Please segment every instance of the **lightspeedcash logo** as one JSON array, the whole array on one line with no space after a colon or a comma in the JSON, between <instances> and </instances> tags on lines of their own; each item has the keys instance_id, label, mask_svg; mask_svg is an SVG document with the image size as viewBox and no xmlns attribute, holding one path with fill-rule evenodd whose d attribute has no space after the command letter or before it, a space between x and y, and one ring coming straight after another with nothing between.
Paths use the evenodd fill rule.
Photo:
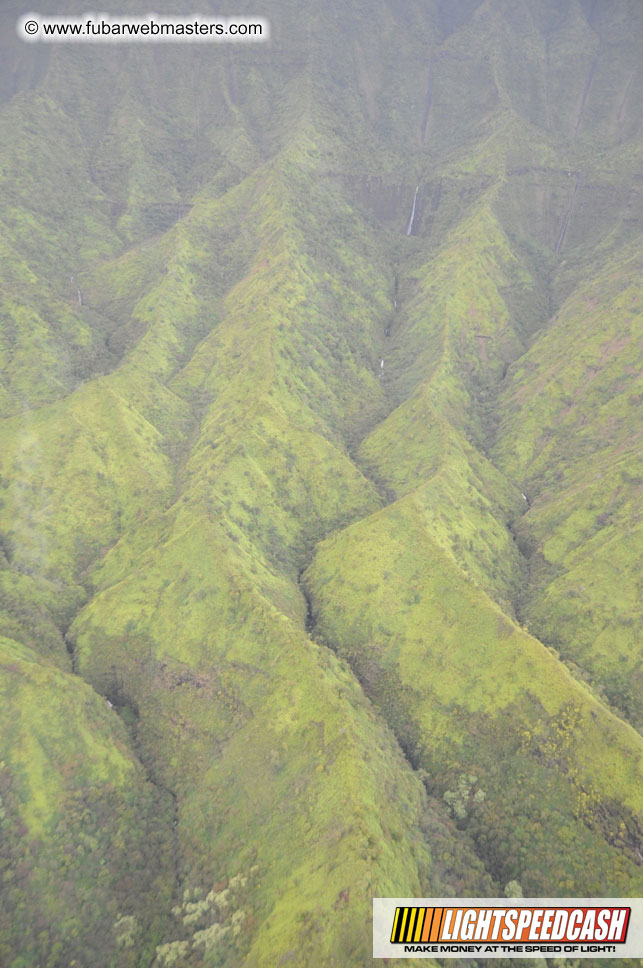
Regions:
<instances>
[{"instance_id":1,"label":"lightspeedcash logo","mask_svg":"<svg viewBox=\"0 0 643 968\"><path fill-rule=\"evenodd\" d=\"M533 957L554 956L639 958L643 956L643 899L637 899L421 899L379 899L374 899L374 957Z\"/></svg>"}]
</instances>

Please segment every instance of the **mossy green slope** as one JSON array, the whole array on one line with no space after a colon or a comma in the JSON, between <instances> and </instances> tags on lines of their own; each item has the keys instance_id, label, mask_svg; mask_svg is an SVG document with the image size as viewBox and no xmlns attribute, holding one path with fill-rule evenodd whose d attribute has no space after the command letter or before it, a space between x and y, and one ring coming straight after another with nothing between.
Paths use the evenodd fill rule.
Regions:
<instances>
[{"instance_id":1,"label":"mossy green slope","mask_svg":"<svg viewBox=\"0 0 643 968\"><path fill-rule=\"evenodd\" d=\"M535 896L553 882L557 893L594 893L612 877L612 890L633 891L639 880L635 845L640 822L640 737L604 707L543 646L507 617L520 605L526 567L511 534L529 501L515 486L525 479L514 472L504 476L479 450L494 433L495 413L513 409L511 399L498 404L496 396L508 361L518 355L530 329L519 312L536 283L514 252L489 209L479 200L472 216L448 234L427 266L398 282L408 299L395 323L386 360L389 386L403 402L362 443L358 456L398 501L322 543L303 579L311 598L316 635L348 659L365 688L392 727L413 765L428 771L430 788L447 800L499 883L516 878ZM542 407L554 405L541 384L534 392ZM615 730L621 735L621 754L613 749ZM518 420L513 424L517 446L522 444ZM560 461L542 459L546 468L560 467ZM542 427L542 415L533 414L534 426ZM502 606L504 614L491 603L485 591ZM617 795L615 773L624 784Z\"/></svg>"},{"instance_id":2,"label":"mossy green slope","mask_svg":"<svg viewBox=\"0 0 643 968\"><path fill-rule=\"evenodd\" d=\"M581 686L547 649L523 631L468 582L427 533L422 509L411 495L323 543L304 579L310 590L318 634L351 662L366 690L389 721L412 762L428 772L429 789L449 802L499 883L517 878L527 893L538 897L546 887L558 895L593 895L603 887L613 893L638 891L641 882L635 848L641 821L640 791L643 745L637 733L613 716ZM466 793L458 800L462 777L469 778Z\"/></svg>"},{"instance_id":3,"label":"mossy green slope","mask_svg":"<svg viewBox=\"0 0 643 968\"><path fill-rule=\"evenodd\" d=\"M306 606L298 587L298 574L318 537L381 506L377 492L349 459L343 437L382 408L382 390L373 372L379 296L377 275L363 250L369 239L357 225L343 250L332 251L336 270L326 287L316 267L291 242L299 227L285 180L265 172L251 212L264 218L256 233L261 244L246 272L222 300L218 324L170 384L205 406L187 458L178 475L176 500L166 513L154 515L132 535L126 533L89 577L98 592L69 630L81 675L135 717L135 741L146 764L178 794L182 882L187 898L238 878L237 916L208 902L196 919L179 905L176 927L165 942L183 957L221 957L229 963L270 964L283 955L303 965L317 952L330 964L366 960L370 942L365 910L372 894L398 892L405 886L490 884L467 843L458 845L444 805L427 802L423 785L411 774L386 727L377 722L351 673L326 650L309 642L304 631ZM349 261L366 276L368 300L348 290ZM429 815L442 832L434 858L424 830ZM336 323L339 308L350 313L350 325ZM337 221L352 215L338 198ZM318 252L333 243L319 235ZM402 836L401 863L393 845ZM341 910L342 929L330 928Z\"/></svg>"},{"instance_id":4,"label":"mossy green slope","mask_svg":"<svg viewBox=\"0 0 643 968\"><path fill-rule=\"evenodd\" d=\"M0 909L0 958L5 966L60 965L61 959L115 966L136 966L143 952L152 953L164 931L172 890L171 797L152 786L131 750L124 726L105 701L83 682L39 660L35 652L8 638L0 638L0 661L2 668L3 750L0 765L0 799L2 902Z\"/></svg>"},{"instance_id":5,"label":"mossy green slope","mask_svg":"<svg viewBox=\"0 0 643 968\"><path fill-rule=\"evenodd\" d=\"M137 557L137 570L95 597L73 626L80 673L122 708L134 710L136 745L157 776L172 784L178 799L181 884L185 892L222 890L240 878L232 907L205 907L197 919L180 909L165 943L186 941L192 958L202 950L229 963L270 964L283 955L304 966L316 951L328 964L340 964L347 954L358 963L366 958L370 940L364 910L372 893L418 889L435 877L434 864L421 834L423 816L428 813L423 786L410 773L391 737L371 712L351 674L327 651L308 642L285 590L242 549L231 551L229 540L215 520L207 526L204 511L186 531L183 519L191 520L194 509L180 512L168 528L165 542L155 533L148 553ZM449 857L451 876L467 879L469 866Z\"/></svg>"},{"instance_id":6,"label":"mossy green slope","mask_svg":"<svg viewBox=\"0 0 643 968\"><path fill-rule=\"evenodd\" d=\"M591 282L577 288L562 306L554 321L510 372L502 402L503 412L509 415L501 424L497 448L501 463L514 478L520 480L530 497L531 508L520 523L519 536L530 556L531 580L522 597L522 610L533 631L585 671L611 701L641 728L640 659L641 612L637 578L640 574L641 523L640 518L641 446L637 415L640 411L641 265L638 247L618 253Z\"/></svg>"},{"instance_id":7,"label":"mossy green slope","mask_svg":"<svg viewBox=\"0 0 643 968\"><path fill-rule=\"evenodd\" d=\"M399 275L398 291L403 304L394 319L385 352L383 381L399 404L361 443L357 458L395 498L412 492L423 511L427 530L470 576L510 611L522 579L521 557L507 526L524 508L521 492L490 463L482 447L493 425L493 397L509 361L520 354L522 346L521 319L513 317L507 291L515 306L529 303L535 283L512 250L491 209L497 191L494 186L474 206L472 214L444 236L440 249L427 260L424 249L414 255L416 264Z\"/></svg>"},{"instance_id":8,"label":"mossy green slope","mask_svg":"<svg viewBox=\"0 0 643 968\"><path fill-rule=\"evenodd\" d=\"M204 201L174 231L171 279L131 267L136 253L96 271L86 299L120 280L125 305L139 318L159 300L146 329L115 371L87 383L64 400L5 422L6 531L13 568L65 578L71 590L81 580L91 601L67 632L77 671L122 712L138 753L157 783L177 797L180 890L173 906L175 920L158 946L157 958L273 964L278 951L306 965L314 949L330 964L364 961L370 946L367 912L371 895L492 887L466 840L461 845L443 804L430 802L384 724L377 721L349 671L304 635L305 605L297 584L298 573L318 537L381 506L380 495L349 459L345 439L376 419L385 403L374 371L389 281L378 279L378 252L339 196L334 219L346 222L346 248L320 235L317 247L334 266L327 280L294 242L304 234L293 213L293 186L269 170L235 191L218 220L224 236L226 213L249 204L248 217L262 218L251 248L233 234L226 249L241 276L213 306L216 325L180 370L192 304L198 316L200 283L212 261L194 243L188 247L195 279L185 288L182 339L174 337L172 304L162 297L168 287L176 301L182 276L180 237L194 242L219 203ZM185 407L179 393L192 403L189 449L180 422L161 406L166 400L179 418ZM20 460L32 460L37 488L24 490ZM148 280L149 292L135 303L126 294L132 280ZM348 288L354 269L363 273L366 298ZM436 827L435 858L426 839L429 817ZM68 473L78 457L79 479L69 490ZM103 556L100 566L88 570L88 559ZM91 547L79 543L78 535L91 535ZM330 927L341 916L342 930Z\"/></svg>"}]
</instances>

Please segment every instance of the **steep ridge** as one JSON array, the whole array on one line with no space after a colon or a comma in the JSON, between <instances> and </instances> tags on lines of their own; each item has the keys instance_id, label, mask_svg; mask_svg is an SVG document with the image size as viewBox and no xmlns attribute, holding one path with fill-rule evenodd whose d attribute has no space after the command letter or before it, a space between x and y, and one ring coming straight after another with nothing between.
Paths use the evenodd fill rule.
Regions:
<instances>
[{"instance_id":1,"label":"steep ridge","mask_svg":"<svg viewBox=\"0 0 643 968\"><path fill-rule=\"evenodd\" d=\"M361 362L383 324L372 325L378 310L378 281L367 258L368 237L339 197L337 219L345 219L351 275L342 267L345 256L318 232L315 246L333 258L333 283L325 292L316 268L290 246L301 220L289 224L294 173L286 180L266 172L252 208L266 219L252 265L224 299L219 323L171 385L210 400L181 475L176 503L118 542L91 576L97 592L71 628L79 672L118 706L136 711L136 743L146 764L178 793L184 907L211 893L212 869L241 885L234 903L258 926L248 938L212 899L195 919L181 906L166 943L198 953L200 946L271 965L277 952L295 951L302 961L326 946L331 959L349 939L354 959L364 958L370 941L363 928L363 907L372 893L413 884L489 884L466 842L459 846L444 805L426 802L426 792L362 697L353 676L325 650L311 644L305 636L306 615L296 578L316 538L378 507L381 499L349 460L341 432L360 423L353 399L380 408L381 386ZM388 855L382 824L398 824L410 860L399 868ZM369 303L346 286L361 261ZM435 859L425 846L424 824L431 815L438 831ZM339 906L347 927L339 938L328 926ZM303 915L324 896L315 923ZM250 318L254 325L245 336L243 320ZM394 778L385 780L387 769L396 763ZM350 327L337 310L350 311ZM265 218L277 206L278 222ZM156 605L141 611L142 600Z\"/></svg>"},{"instance_id":2,"label":"steep ridge","mask_svg":"<svg viewBox=\"0 0 643 968\"><path fill-rule=\"evenodd\" d=\"M535 897L553 882L556 892L596 893L601 883L629 893L640 880L638 847L640 736L620 722L534 640L475 587L479 580L493 594L511 587L506 576L520 578L520 557L507 526L524 499L497 471L484 471L485 457L470 458L478 408L474 392L502 363L501 348L513 346L497 281L506 284L507 261L497 259L477 283L472 283L466 249L458 247L457 280L448 277L453 247L447 242L431 264L426 290L411 300L407 320L396 336L414 364L399 368L412 395L361 445L364 456L378 455L377 475L400 496L391 505L322 543L304 579L311 597L315 633L350 661L365 689L389 722L412 763L426 771L429 789L445 799L499 883L516 879ZM490 219L478 221L478 238L470 245L478 266L486 264L484 226L489 234L487 246L499 251L498 229ZM445 273L453 289L445 306L435 294ZM482 352L472 319L483 318L488 330ZM432 368L413 352L415 340L425 347ZM420 341L415 332L422 324L431 332L431 342ZM505 507L491 504L487 494L500 495L507 494ZM413 369L428 375L420 388L414 387ZM458 339L458 327L466 325L466 337ZM461 293L472 303L457 306ZM588 745L596 756L587 758Z\"/></svg>"},{"instance_id":3,"label":"steep ridge","mask_svg":"<svg viewBox=\"0 0 643 968\"><path fill-rule=\"evenodd\" d=\"M531 507L520 524L519 537L530 557L532 578L523 596L521 609L534 632L588 672L609 700L640 729L642 721L639 694L640 660L637 651L641 628L640 597L637 593L640 539L641 438L634 415L641 402L640 371L641 327L638 319L641 302L639 246L633 246L606 264L592 281L576 289L564 303L554 321L510 374L503 401L503 411L509 415L501 429L497 446L502 463L530 494Z\"/></svg>"},{"instance_id":4,"label":"steep ridge","mask_svg":"<svg viewBox=\"0 0 643 968\"><path fill-rule=\"evenodd\" d=\"M269 49L229 49L221 57L182 51L55 51L42 86L19 93L4 107L4 346L0 600L7 707L22 719L3 750L2 821L10 825L5 868L20 867L0 936L1 957L87 959L98 965L360 965L370 961L370 900L373 895L494 894L517 878L527 894L640 894L640 736L618 716L638 719L634 548L638 481L635 461L636 237L641 221L637 103L640 10L629 2L589 18L582 4L486 3L348 5L267 4L276 40ZM65 920L56 905L62 867L75 919ZM46 876L36 870L37 837L47 844ZM27 912L36 910L40 931L25 931Z\"/></svg>"},{"instance_id":5,"label":"steep ridge","mask_svg":"<svg viewBox=\"0 0 643 968\"><path fill-rule=\"evenodd\" d=\"M89 686L39 660L36 652L4 636L0 640L0 667L2 671L2 701L5 719L0 777L0 826L3 834L0 861L3 883L0 911L0 958L5 965L15 964L18 953L26 964L42 963L40 959L77 958L81 964L90 952L107 963L120 950L119 964L134 966L145 953L149 960L160 937L172 896L171 800L150 783L132 751L124 726Z\"/></svg>"}]
</instances>

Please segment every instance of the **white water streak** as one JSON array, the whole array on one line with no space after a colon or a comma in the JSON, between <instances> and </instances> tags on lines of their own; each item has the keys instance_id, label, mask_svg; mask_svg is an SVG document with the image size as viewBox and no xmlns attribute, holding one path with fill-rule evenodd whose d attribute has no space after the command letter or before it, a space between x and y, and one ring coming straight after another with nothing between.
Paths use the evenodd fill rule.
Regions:
<instances>
[{"instance_id":1,"label":"white water streak","mask_svg":"<svg viewBox=\"0 0 643 968\"><path fill-rule=\"evenodd\" d=\"M410 236L412 233L414 222L416 209L416 205L417 197L419 189L419 184L415 190L412 208L406 232L406 236Z\"/></svg>"}]
</instances>

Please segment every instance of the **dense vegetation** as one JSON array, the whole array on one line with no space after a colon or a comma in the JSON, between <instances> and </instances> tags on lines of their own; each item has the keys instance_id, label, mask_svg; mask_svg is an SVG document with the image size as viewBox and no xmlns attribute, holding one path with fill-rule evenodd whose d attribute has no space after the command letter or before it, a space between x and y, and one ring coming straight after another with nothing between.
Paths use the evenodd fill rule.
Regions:
<instances>
[{"instance_id":1,"label":"dense vegetation","mask_svg":"<svg viewBox=\"0 0 643 968\"><path fill-rule=\"evenodd\" d=\"M269 46L23 46L12 29L20 6L4 4L0 60L0 653L3 726L0 754L0 964L15 968L218 968L370 965L372 896L495 896L516 880L526 896L643 895L643 708L641 704L641 290L643 11L638 0L272 0L216 5L217 12L268 16L273 27ZM68 0L55 13L80 12L86 5ZM139 3L101 6L140 14Z\"/></svg>"}]
</instances>

